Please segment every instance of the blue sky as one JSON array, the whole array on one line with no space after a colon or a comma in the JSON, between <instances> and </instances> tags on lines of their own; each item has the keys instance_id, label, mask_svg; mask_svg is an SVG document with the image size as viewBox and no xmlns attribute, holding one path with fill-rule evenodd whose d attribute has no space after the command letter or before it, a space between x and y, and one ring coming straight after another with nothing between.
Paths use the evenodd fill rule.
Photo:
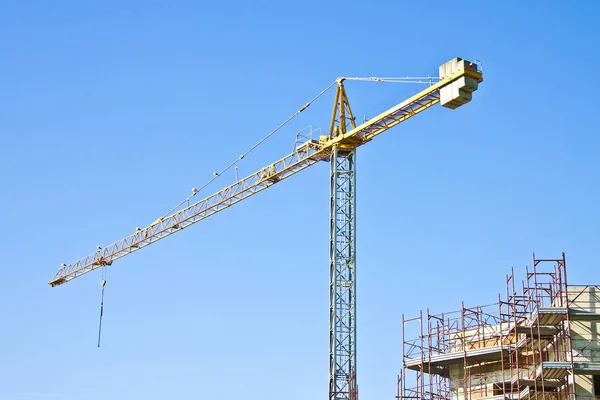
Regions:
<instances>
[{"instance_id":1,"label":"blue sky","mask_svg":"<svg viewBox=\"0 0 600 400\"><path fill-rule=\"evenodd\" d=\"M599 7L595 1L474 3L373 1L359 6L346 2L248 2L66 1L54 2L2 2L0 14L0 205L4 211L0 287L0 399L233 399L315 399L327 397L328 341L328 167L325 162L174 236L116 263L108 270L102 348L96 346L101 273L92 273L55 289L46 286L62 262L70 262L155 220L294 112L338 76L419 76L436 74L439 65L456 56L483 61L484 80L472 103L453 112L438 106L380 136L358 151L358 379L362 399L392 399L400 366L402 313L412 316L428 306L435 313L494 301L512 265L521 275L533 252L547 258L567 253L570 283L600 283L596 261L599 191L598 99L593 86L600 59L597 49ZM291 152L296 131L308 125L326 129L333 99L331 92L239 165L245 175ZM349 82L346 89L355 114L371 116L410 96L418 87ZM220 178L211 189L231 183L234 174Z\"/></svg>"}]
</instances>

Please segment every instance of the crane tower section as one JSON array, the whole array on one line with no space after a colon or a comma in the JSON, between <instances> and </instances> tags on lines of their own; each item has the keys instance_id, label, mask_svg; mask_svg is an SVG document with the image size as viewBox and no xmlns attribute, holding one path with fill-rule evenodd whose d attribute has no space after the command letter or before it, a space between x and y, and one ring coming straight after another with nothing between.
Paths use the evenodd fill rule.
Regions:
<instances>
[{"instance_id":1,"label":"crane tower section","mask_svg":"<svg viewBox=\"0 0 600 400\"><path fill-rule=\"evenodd\" d=\"M356 226L355 219L356 197L356 181L355 170L356 148L360 142L353 139L338 143L334 146L330 162L330 288L329 299L330 303L329 318L330 351L329 366L329 400L344 399L354 399L357 391L356 386L356 290L355 282L356 264ZM328 138L343 137L349 130L357 128L354 119L343 84L344 78L339 78Z\"/></svg>"}]
</instances>

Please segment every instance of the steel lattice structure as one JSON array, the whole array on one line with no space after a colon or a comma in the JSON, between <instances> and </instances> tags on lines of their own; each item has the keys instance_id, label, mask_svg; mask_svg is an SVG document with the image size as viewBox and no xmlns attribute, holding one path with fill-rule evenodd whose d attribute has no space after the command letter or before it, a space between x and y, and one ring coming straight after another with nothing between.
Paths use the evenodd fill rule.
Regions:
<instances>
[{"instance_id":1,"label":"steel lattice structure","mask_svg":"<svg viewBox=\"0 0 600 400\"><path fill-rule=\"evenodd\" d=\"M355 398L356 388L356 223L356 199L355 150L341 150L336 148L331 159L330 256L330 343L329 396L330 400L347 400Z\"/></svg>"}]
</instances>

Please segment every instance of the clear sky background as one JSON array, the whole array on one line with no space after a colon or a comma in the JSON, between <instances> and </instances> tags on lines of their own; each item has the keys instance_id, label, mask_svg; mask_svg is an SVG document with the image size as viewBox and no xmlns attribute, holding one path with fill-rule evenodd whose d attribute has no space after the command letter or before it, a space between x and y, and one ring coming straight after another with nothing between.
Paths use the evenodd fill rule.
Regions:
<instances>
[{"instance_id":1,"label":"clear sky background","mask_svg":"<svg viewBox=\"0 0 600 400\"><path fill-rule=\"evenodd\" d=\"M600 5L596 1L410 2L401 1L327 2L62 1L2 1L0 7L0 194L4 228L0 234L0 399L197 399L298 400L326 398L328 365L328 165L323 162L205 221L113 264L108 270L102 348L96 348L101 274L97 271L55 289L46 285L63 262L71 262L152 222L275 127L339 76L435 76L438 66L456 56L483 61L484 79L471 104L453 111L438 106L382 135L358 151L358 371L361 400L392 399L401 362L401 314L412 316L428 306L435 313L495 301L512 266L522 278L533 251L545 258L567 253L570 283L600 283L597 265L600 190L597 183L600 170L597 79ZM241 164L239 173L245 175L291 152L296 131L306 126L327 128L334 93L330 92ZM347 82L347 93L357 117L373 116L421 89L410 85ZM233 171L209 187L213 191L234 181Z\"/></svg>"}]
</instances>

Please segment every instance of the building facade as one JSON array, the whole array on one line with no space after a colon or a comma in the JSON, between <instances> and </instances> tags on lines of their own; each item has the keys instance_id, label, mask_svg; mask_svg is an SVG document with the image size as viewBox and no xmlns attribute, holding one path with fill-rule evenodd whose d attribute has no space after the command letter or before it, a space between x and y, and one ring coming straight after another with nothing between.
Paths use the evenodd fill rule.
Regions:
<instances>
[{"instance_id":1,"label":"building facade","mask_svg":"<svg viewBox=\"0 0 600 400\"><path fill-rule=\"evenodd\" d=\"M594 285L576 286L567 284L566 260L564 255L559 259L533 259L532 267L526 269L526 278L517 284L513 270L506 278L506 292L498 297L494 303L469 308L462 305L461 310L433 315L427 311L414 318L403 318L403 367L399 377L397 398L402 400L429 399L435 400L506 399L569 399L592 400L600 397L600 339L598 325L600 321L600 286Z\"/></svg>"}]
</instances>

